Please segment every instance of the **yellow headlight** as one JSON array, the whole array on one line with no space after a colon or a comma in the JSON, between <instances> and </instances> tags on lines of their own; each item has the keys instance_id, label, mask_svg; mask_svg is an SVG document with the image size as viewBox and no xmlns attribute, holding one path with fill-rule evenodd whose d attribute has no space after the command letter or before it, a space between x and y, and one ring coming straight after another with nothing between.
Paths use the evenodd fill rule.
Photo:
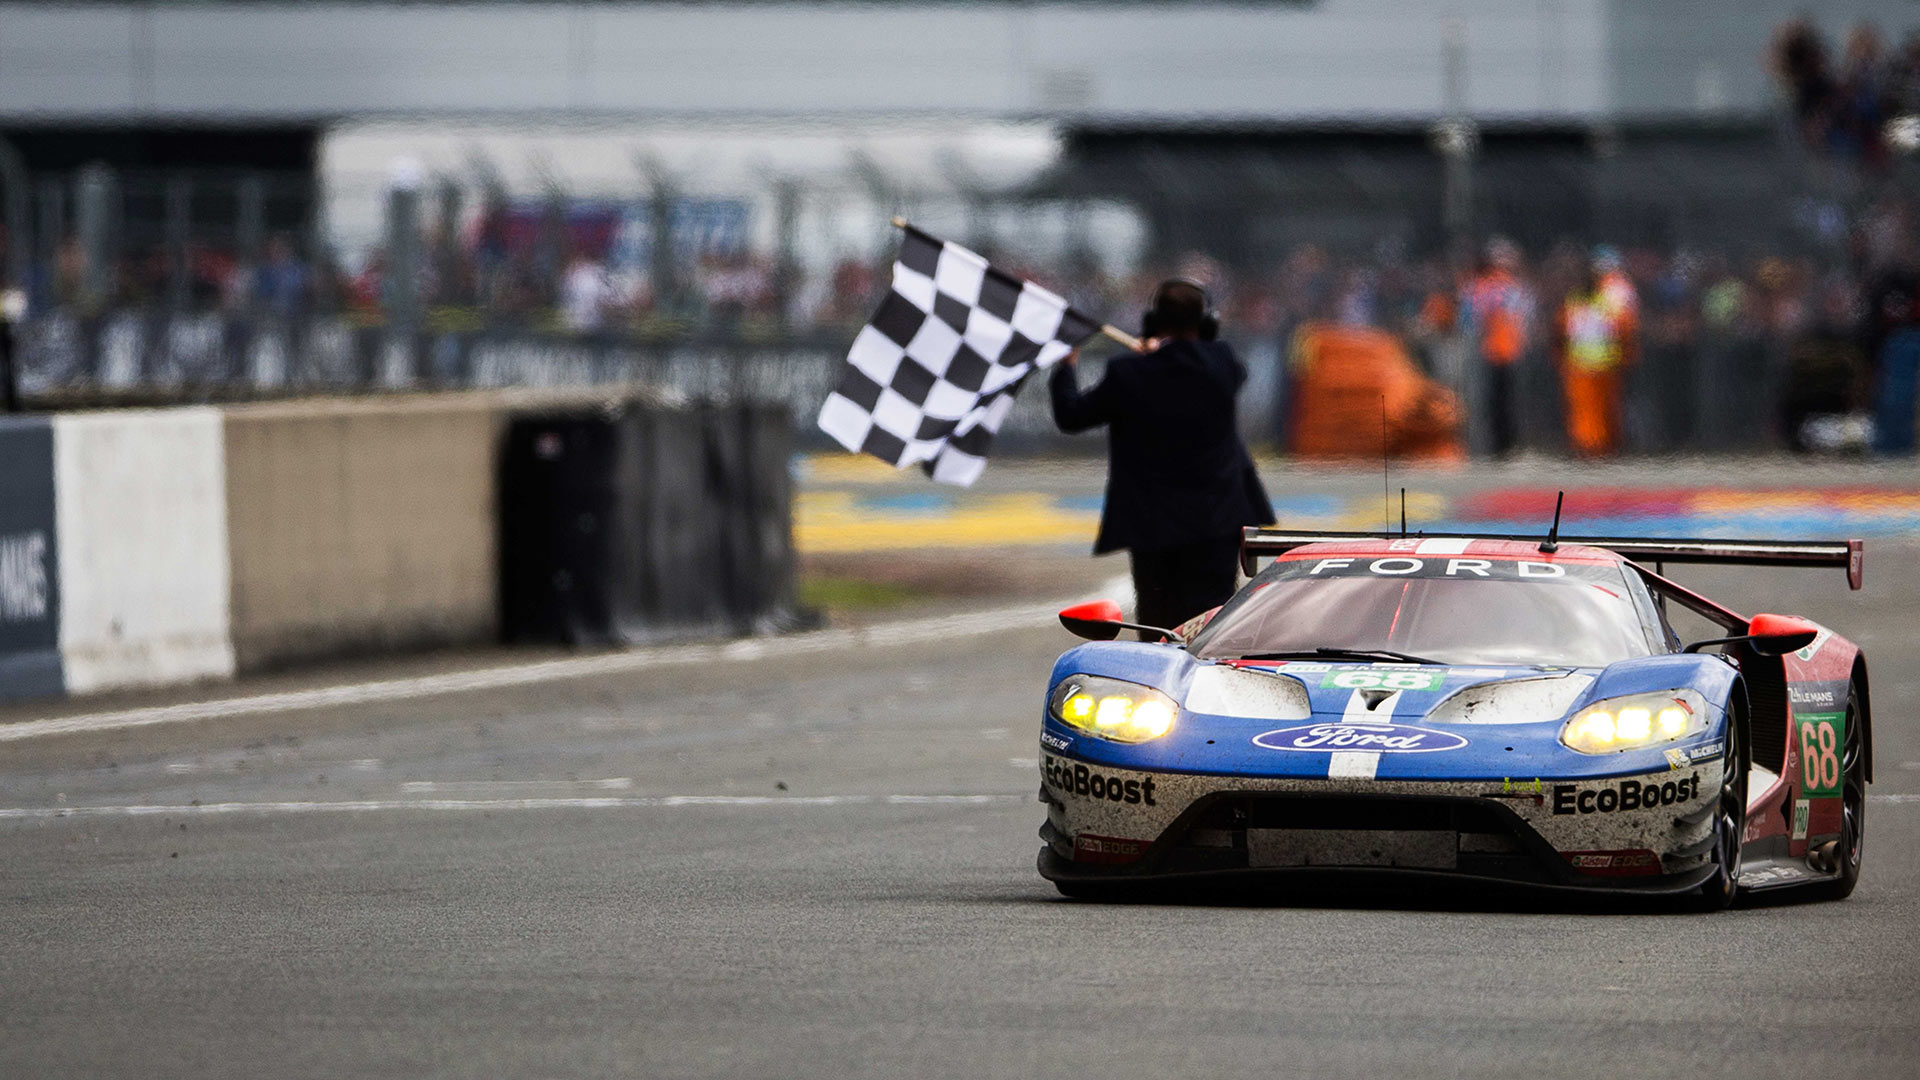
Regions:
<instances>
[{"instance_id":1,"label":"yellow headlight","mask_svg":"<svg viewBox=\"0 0 1920 1080\"><path fill-rule=\"evenodd\" d=\"M1614 716L1606 710L1593 710L1584 715L1575 725L1575 732L1587 739L1600 744L1612 743L1616 736L1616 726Z\"/></svg>"},{"instance_id":2,"label":"yellow headlight","mask_svg":"<svg viewBox=\"0 0 1920 1080\"><path fill-rule=\"evenodd\" d=\"M1140 740L1157 738L1166 734L1173 726L1174 710L1161 700L1150 699L1141 702L1135 707L1130 718L1134 736Z\"/></svg>"},{"instance_id":3,"label":"yellow headlight","mask_svg":"<svg viewBox=\"0 0 1920 1080\"><path fill-rule=\"evenodd\" d=\"M1049 698L1049 714L1057 720L1077 730L1117 742L1136 743L1159 738L1168 734L1175 724L1178 712L1176 704L1162 692L1151 687L1101 676L1075 675L1058 682Z\"/></svg>"},{"instance_id":4,"label":"yellow headlight","mask_svg":"<svg viewBox=\"0 0 1920 1080\"><path fill-rule=\"evenodd\" d=\"M1100 700L1094 719L1095 728L1105 731L1118 728L1125 724L1133 707L1131 701L1124 697L1111 696Z\"/></svg>"},{"instance_id":5,"label":"yellow headlight","mask_svg":"<svg viewBox=\"0 0 1920 1080\"><path fill-rule=\"evenodd\" d=\"M1697 692L1687 689L1638 694L1609 700L1589 708L1569 720L1562 731L1561 740L1567 747L1586 754L1607 754L1652 748L1665 743L1677 742L1705 731L1709 720L1706 703Z\"/></svg>"}]
</instances>

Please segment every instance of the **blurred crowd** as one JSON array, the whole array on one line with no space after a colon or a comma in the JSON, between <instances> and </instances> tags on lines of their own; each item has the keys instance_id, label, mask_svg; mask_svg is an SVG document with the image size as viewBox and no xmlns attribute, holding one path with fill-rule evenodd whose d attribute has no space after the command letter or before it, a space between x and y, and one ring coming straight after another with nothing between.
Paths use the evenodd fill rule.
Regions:
<instances>
[{"instance_id":1,"label":"blurred crowd","mask_svg":"<svg viewBox=\"0 0 1920 1080\"><path fill-rule=\"evenodd\" d=\"M1157 281L1174 273L1209 283L1231 340L1285 355L1299 328L1311 323L1374 327L1396 335L1430 372L1443 368L1446 348L1463 346L1484 371L1485 397L1470 406L1488 411L1495 453L1513 448L1516 410L1528 406L1513 386L1516 369L1545 368L1561 381L1567 446L1578 453L1604 455L1622 447L1619 398L1636 365L1686 368L1708 349L1743 346L1742 378L1764 388L1775 441L1800 450L1867 442L1863 418L1876 418L1879 449L1904 453L1912 447L1911 365L1899 351L1920 322L1913 205L1889 197L1858 216L1847 258L1559 244L1536 252L1496 237L1469 263L1382 243L1364 254L1301 244L1264 269L1227 268L1199 253L1110 275L1089 255L1040 265L982 244L995 264L1054 289L1090 315L1131 328ZM205 248L190 252L188 308L296 324L315 315L339 315L370 325L388 322L409 302L425 329L530 331L599 339L697 334L747 341L800 337L829 341L851 336L888 288L890 255L845 259L814 274L747 250L711 251L678 264L664 289L648 267L616 266L601 253L577 247L564 256L490 245L482 235L426 239L410 301L399 295L385 252L372 252L356 272L303 259L291 237L273 235L251 263ZM100 308L165 305L170 266L157 258L116 268ZM78 245L64 245L38 299L69 310L85 310L89 274Z\"/></svg>"},{"instance_id":2,"label":"blurred crowd","mask_svg":"<svg viewBox=\"0 0 1920 1080\"><path fill-rule=\"evenodd\" d=\"M1914 451L1915 349L1920 346L1920 273L1916 273L1916 207L1893 196L1874 203L1853 225L1847 258L1825 259L1787 253L1734 256L1724 252L1562 244L1533 253L1499 236L1488 241L1471 266L1437 255L1417 259L1388 244L1366 257L1341 257L1313 244L1294 249L1265 275L1233 274L1197 255L1116 281L1085 272L1063 278L1062 291L1082 307L1126 325L1158 279L1172 272L1212 283L1230 336L1240 342L1272 337L1288 348L1302 326L1319 323L1377 327L1398 336L1430 373L1443 370L1448 348L1464 348L1484 390L1468 406L1485 414L1496 454L1515 448L1519 410L1542 405L1521 395L1515 371L1536 368L1557 382L1568 450L1596 457L1622 449L1624 397L1630 382L1656 395L1672 388L1698 409L1728 408L1703 381L1701 370L1712 360L1743 402L1758 401L1760 412L1738 422L1765 428L1777 443L1795 449Z\"/></svg>"},{"instance_id":3,"label":"blurred crowd","mask_svg":"<svg viewBox=\"0 0 1920 1080\"><path fill-rule=\"evenodd\" d=\"M845 258L828 274L807 275L764 254L740 250L704 252L673 261L667 282L656 282L655 268L624 265L589 245L566 243L550 251L494 246L481 234L444 242L430 233L424 257L405 283L384 246L364 253L355 266L330 257L306 258L292 236L281 234L269 239L258 258L248 259L223 246L193 243L177 261L160 248L95 268L78 240L67 240L27 284L35 310L92 313L131 307L293 320L340 314L371 325L391 321L404 309L416 310L429 326L591 334L765 333L832 327L865 317L858 309L871 294L876 270L864 260Z\"/></svg>"},{"instance_id":4,"label":"blurred crowd","mask_svg":"<svg viewBox=\"0 0 1920 1080\"><path fill-rule=\"evenodd\" d=\"M1890 49L1878 27L1866 22L1851 28L1838 55L1811 20L1802 16L1781 24L1776 30L1771 51L1773 73L1788 101L1801 138L1813 150L1879 173L1890 165L1890 140L1904 140L1909 150L1920 138L1911 118L1920 116L1920 31L1909 32L1897 49Z\"/></svg>"}]
</instances>

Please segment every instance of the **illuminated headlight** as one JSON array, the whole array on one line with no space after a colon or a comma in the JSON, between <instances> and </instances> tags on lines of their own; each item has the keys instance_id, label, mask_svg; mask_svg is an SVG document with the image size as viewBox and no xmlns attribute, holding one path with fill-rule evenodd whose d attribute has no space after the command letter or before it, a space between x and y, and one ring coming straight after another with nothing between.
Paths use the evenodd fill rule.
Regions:
<instances>
[{"instance_id":1,"label":"illuminated headlight","mask_svg":"<svg viewBox=\"0 0 1920 1080\"><path fill-rule=\"evenodd\" d=\"M1642 749L1682 740L1705 731L1709 720L1704 699L1692 690L1672 690L1605 700L1583 708L1567 722L1561 734L1562 743L1580 753L1603 754Z\"/></svg>"},{"instance_id":2,"label":"illuminated headlight","mask_svg":"<svg viewBox=\"0 0 1920 1080\"><path fill-rule=\"evenodd\" d=\"M1139 743L1162 737L1173 728L1177 709L1174 702L1166 695L1149 687L1119 680L1087 675L1073 675L1061 681L1049 699L1049 714L1065 724L1092 735L1122 743Z\"/></svg>"}]
</instances>

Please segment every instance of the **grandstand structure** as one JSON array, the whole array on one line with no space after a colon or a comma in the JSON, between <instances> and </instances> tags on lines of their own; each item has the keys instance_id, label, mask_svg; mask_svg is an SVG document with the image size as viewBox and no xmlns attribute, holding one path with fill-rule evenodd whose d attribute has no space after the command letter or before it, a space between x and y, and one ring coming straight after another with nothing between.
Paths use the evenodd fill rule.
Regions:
<instances>
[{"instance_id":1,"label":"grandstand structure","mask_svg":"<svg viewBox=\"0 0 1920 1080\"><path fill-rule=\"evenodd\" d=\"M1434 0L1285 0L1263 3L972 0L940 3L571 3L300 0L251 4L158 0L48 5L0 2L0 131L19 159L0 183L23 188L41 248L73 228L83 198L78 171L95 162L113 170L124 231L161 238L178 220L229 222L237 244L292 225L337 232L381 213L359 193L387 182L387 163L330 166L329 138L410 127L492 132L728 128L825 124L848 144L840 174L875 200L1082 199L1133 207L1150 251L1204 248L1231 262L1260 259L1288 242L1436 244L1453 235L1505 231L1537 245L1558 236L1676 245L1755 237L1753 207L1780 204L1783 230L1803 178L1781 175L1774 91L1762 61L1773 26L1801 6L1790 0ZM1029 138L1039 124L1058 144L1047 161L1007 176L959 151L945 154L935 180L874 170L860 140L916 131L965 129L972 147ZM1866 19L1898 32L1911 11L1902 0L1834 0L1817 13L1833 34ZM806 173L775 144L759 167L766 176ZM509 171L528 155L505 152Z\"/></svg>"}]
</instances>

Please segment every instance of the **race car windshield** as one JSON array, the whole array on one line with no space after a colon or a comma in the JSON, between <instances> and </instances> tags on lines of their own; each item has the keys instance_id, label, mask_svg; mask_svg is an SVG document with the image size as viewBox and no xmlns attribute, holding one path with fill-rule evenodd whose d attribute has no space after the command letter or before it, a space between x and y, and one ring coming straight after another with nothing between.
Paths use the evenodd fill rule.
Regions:
<instances>
[{"instance_id":1,"label":"race car windshield","mask_svg":"<svg viewBox=\"0 0 1920 1080\"><path fill-rule=\"evenodd\" d=\"M1620 571L1612 564L1449 558L1372 557L1290 559L1275 563L1222 609L1189 646L1194 656L1215 659L1313 653L1317 650L1393 651L1451 664L1599 666L1653 652Z\"/></svg>"}]
</instances>

